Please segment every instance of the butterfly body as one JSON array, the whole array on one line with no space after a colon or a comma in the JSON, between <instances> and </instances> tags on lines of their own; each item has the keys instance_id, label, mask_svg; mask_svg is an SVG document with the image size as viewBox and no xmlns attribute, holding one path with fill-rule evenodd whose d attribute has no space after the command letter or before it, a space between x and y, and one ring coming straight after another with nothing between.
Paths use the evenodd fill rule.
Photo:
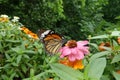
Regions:
<instances>
[{"instance_id":1,"label":"butterfly body","mask_svg":"<svg viewBox=\"0 0 120 80\"><path fill-rule=\"evenodd\" d=\"M64 37L62 37L62 36L58 34L53 31L49 30L47 30L43 32L40 31L40 30L37 32L41 33L39 37L41 41L44 45L46 52L50 54L54 54L58 53L60 48L61 48L64 43L65 39L64 41Z\"/></svg>"}]
</instances>

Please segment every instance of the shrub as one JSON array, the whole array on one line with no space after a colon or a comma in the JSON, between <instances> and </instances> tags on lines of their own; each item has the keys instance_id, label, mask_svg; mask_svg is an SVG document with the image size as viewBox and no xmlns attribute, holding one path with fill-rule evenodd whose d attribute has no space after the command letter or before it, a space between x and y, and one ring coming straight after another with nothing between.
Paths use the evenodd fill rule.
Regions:
<instances>
[{"instance_id":1,"label":"shrub","mask_svg":"<svg viewBox=\"0 0 120 80\"><path fill-rule=\"evenodd\" d=\"M48 69L49 69L49 63L51 62L52 56L50 59L50 56L46 56L45 52L43 52L43 48L42 45L39 40L37 36L32 36L35 35L35 34L28 30L28 31L32 33L25 34L21 27L24 26L17 20L19 19L18 17L14 17L14 19L10 19L7 15L2 15L0 18L0 80L16 80L20 79L20 80L31 76L39 74L43 72ZM47 78L46 76L45 78ZM35 73L32 73L33 72Z\"/></svg>"}]
</instances>

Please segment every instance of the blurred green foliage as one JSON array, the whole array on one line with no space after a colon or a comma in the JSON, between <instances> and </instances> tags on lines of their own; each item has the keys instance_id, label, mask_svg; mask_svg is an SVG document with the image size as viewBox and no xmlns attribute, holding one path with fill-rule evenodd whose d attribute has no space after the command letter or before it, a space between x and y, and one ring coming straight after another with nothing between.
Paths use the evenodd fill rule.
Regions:
<instances>
[{"instance_id":1,"label":"blurred green foliage","mask_svg":"<svg viewBox=\"0 0 120 80\"><path fill-rule=\"evenodd\" d=\"M111 0L68 0L70 1L62 0L22 0L0 0L0 14L6 14L11 16L18 16L22 19L20 21L28 27L33 31L36 32L38 28L51 29L56 31L56 32L77 40L81 39L85 39L89 35L97 34L99 31L103 30L106 26L106 20L110 22L114 22L114 24L116 20L114 18L120 15L119 14L120 6L119 8L120 1L116 0L115 1ZM107 27L109 27L108 24Z\"/></svg>"},{"instance_id":2,"label":"blurred green foliage","mask_svg":"<svg viewBox=\"0 0 120 80\"><path fill-rule=\"evenodd\" d=\"M39 28L50 28L54 26L56 22L62 18L66 17L63 14L63 9L62 2L63 4L62 0L36 0L32 1L34 0L9 0L5 2L4 1L4 0L3 1L3 2L0 3L1 7L0 5L1 10L0 8L1 11L0 14L6 14L11 16L15 16L15 15L20 17L21 18L21 22L28 26L30 28L34 31L38 29ZM7 6L8 5L10 6Z\"/></svg>"},{"instance_id":3,"label":"blurred green foliage","mask_svg":"<svg viewBox=\"0 0 120 80\"><path fill-rule=\"evenodd\" d=\"M116 23L115 22L118 20L114 19L118 16L120 16L120 8L119 4L120 6L120 1L118 0L108 0L108 4L107 5L103 7L103 11L102 11L104 15L104 19L110 22Z\"/></svg>"},{"instance_id":4,"label":"blurred green foliage","mask_svg":"<svg viewBox=\"0 0 120 80\"><path fill-rule=\"evenodd\" d=\"M51 63L55 61L56 59L54 55L53 57L46 54L45 53L42 45L39 40L40 39L34 39L27 34L20 30L21 26L23 26L22 24L18 22L14 22L13 19L9 18L4 18L0 17L0 80L21 80L29 77L30 78L35 75L38 75L39 78L43 77L44 80L48 78L48 77L53 74L48 75L48 72L44 72L48 69L49 69L49 63ZM43 75L40 75L44 73L44 77ZM37 80L39 79L35 79L33 80Z\"/></svg>"}]
</instances>

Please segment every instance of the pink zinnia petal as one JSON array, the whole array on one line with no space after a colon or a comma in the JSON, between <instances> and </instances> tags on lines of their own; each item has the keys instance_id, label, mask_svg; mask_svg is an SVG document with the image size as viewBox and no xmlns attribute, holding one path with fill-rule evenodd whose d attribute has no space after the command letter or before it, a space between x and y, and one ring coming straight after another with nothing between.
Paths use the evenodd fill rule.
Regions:
<instances>
[{"instance_id":1,"label":"pink zinnia petal","mask_svg":"<svg viewBox=\"0 0 120 80\"><path fill-rule=\"evenodd\" d=\"M75 61L75 56L72 54L71 53L68 57L69 60L71 61Z\"/></svg>"},{"instance_id":2,"label":"pink zinnia petal","mask_svg":"<svg viewBox=\"0 0 120 80\"><path fill-rule=\"evenodd\" d=\"M85 45L89 43L86 39L85 41L78 41L77 44Z\"/></svg>"},{"instance_id":3,"label":"pink zinnia petal","mask_svg":"<svg viewBox=\"0 0 120 80\"><path fill-rule=\"evenodd\" d=\"M77 44L77 48L82 52L84 53L82 54L88 54L90 52L88 51L89 47L83 46L88 44L88 41L78 41Z\"/></svg>"},{"instance_id":4,"label":"pink zinnia petal","mask_svg":"<svg viewBox=\"0 0 120 80\"><path fill-rule=\"evenodd\" d=\"M60 51L63 51L60 53L62 53L60 57L61 58L62 58L70 54L71 54L71 50L67 47L63 47Z\"/></svg>"},{"instance_id":5,"label":"pink zinnia petal","mask_svg":"<svg viewBox=\"0 0 120 80\"><path fill-rule=\"evenodd\" d=\"M60 50L61 53L60 58L67 57L69 57L67 58L71 61L80 60L84 58L84 54L88 54L89 53L89 49L88 51L89 47L85 46L86 45L88 44L88 41L79 41L77 42L73 40L72 39L70 43L70 40L68 45L67 43L67 46L62 47Z\"/></svg>"},{"instance_id":6,"label":"pink zinnia petal","mask_svg":"<svg viewBox=\"0 0 120 80\"><path fill-rule=\"evenodd\" d=\"M78 47L80 47L88 44L88 41L78 41L77 44Z\"/></svg>"},{"instance_id":7,"label":"pink zinnia petal","mask_svg":"<svg viewBox=\"0 0 120 80\"><path fill-rule=\"evenodd\" d=\"M76 48L71 48L71 53L73 54L77 54L77 52L78 48L74 47Z\"/></svg>"},{"instance_id":8,"label":"pink zinnia petal","mask_svg":"<svg viewBox=\"0 0 120 80\"><path fill-rule=\"evenodd\" d=\"M83 47L78 49L82 52L84 53L82 54L88 54L89 52L88 47Z\"/></svg>"},{"instance_id":9,"label":"pink zinnia petal","mask_svg":"<svg viewBox=\"0 0 120 80\"><path fill-rule=\"evenodd\" d=\"M77 56L76 54L76 59L78 59L79 60L84 58L84 54L80 51L79 50Z\"/></svg>"},{"instance_id":10,"label":"pink zinnia petal","mask_svg":"<svg viewBox=\"0 0 120 80\"><path fill-rule=\"evenodd\" d=\"M88 48L84 50L83 51L84 54L88 54L89 52Z\"/></svg>"}]
</instances>

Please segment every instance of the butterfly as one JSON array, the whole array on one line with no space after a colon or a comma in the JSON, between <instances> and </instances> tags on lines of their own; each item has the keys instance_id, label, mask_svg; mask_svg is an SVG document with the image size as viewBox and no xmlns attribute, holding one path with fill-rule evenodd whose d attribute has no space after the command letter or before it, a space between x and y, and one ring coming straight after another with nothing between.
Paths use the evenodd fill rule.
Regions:
<instances>
[{"instance_id":1,"label":"butterfly","mask_svg":"<svg viewBox=\"0 0 120 80\"><path fill-rule=\"evenodd\" d=\"M54 32L56 31L48 30L38 30L38 35L40 39L40 40L44 45L46 52L53 55L59 52L60 48L64 45L65 41L65 38L62 36L56 33Z\"/></svg>"}]
</instances>

